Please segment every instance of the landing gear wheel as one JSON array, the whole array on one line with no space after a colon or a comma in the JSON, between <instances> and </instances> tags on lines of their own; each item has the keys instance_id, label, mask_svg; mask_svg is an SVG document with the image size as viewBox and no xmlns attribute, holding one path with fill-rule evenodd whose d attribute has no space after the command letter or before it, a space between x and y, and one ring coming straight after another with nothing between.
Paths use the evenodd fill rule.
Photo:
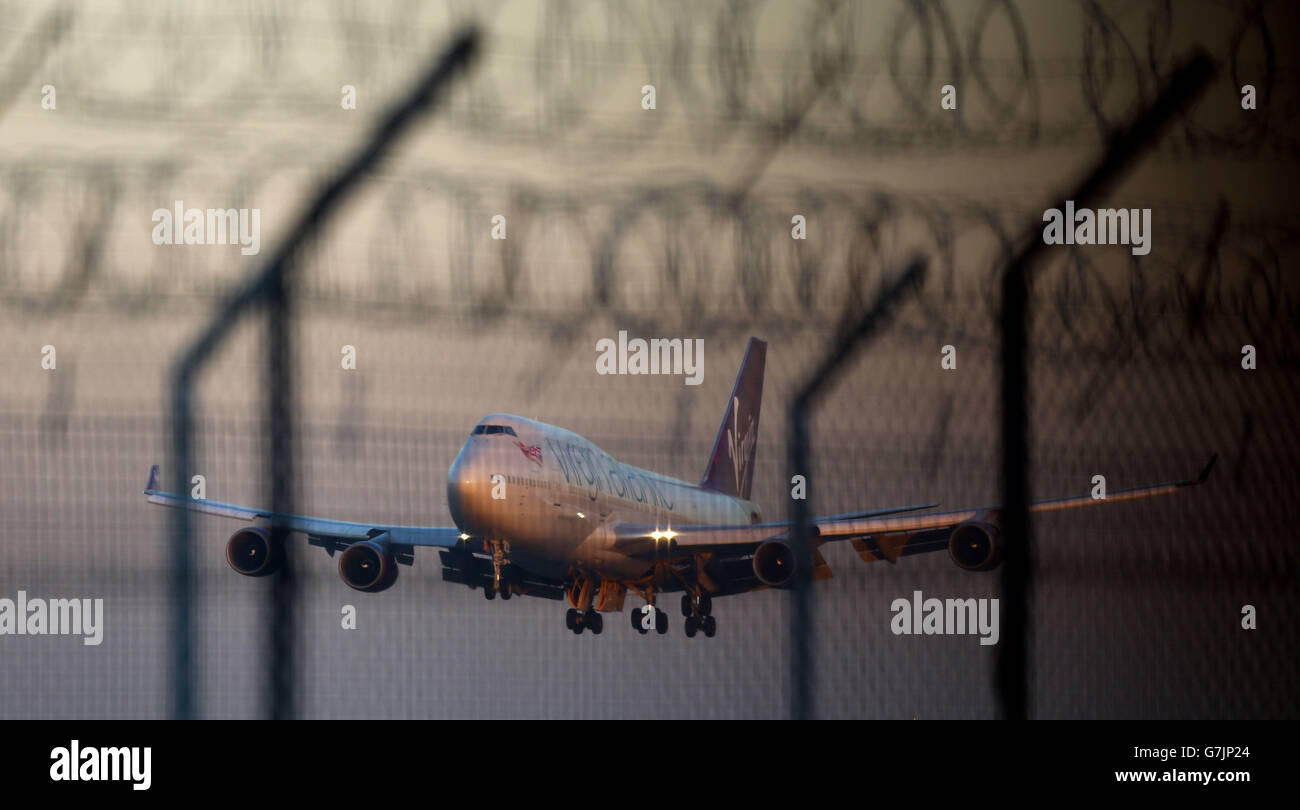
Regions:
<instances>
[{"instance_id":1,"label":"landing gear wheel","mask_svg":"<svg viewBox=\"0 0 1300 810\"><path fill-rule=\"evenodd\" d=\"M496 592L493 586L489 585L490 586L484 586L484 598L490 601L496 598Z\"/></svg>"},{"instance_id":2,"label":"landing gear wheel","mask_svg":"<svg viewBox=\"0 0 1300 810\"><path fill-rule=\"evenodd\" d=\"M655 628L657 632L662 635L667 633L669 624L667 614L665 611L655 608Z\"/></svg>"},{"instance_id":3,"label":"landing gear wheel","mask_svg":"<svg viewBox=\"0 0 1300 810\"><path fill-rule=\"evenodd\" d=\"M579 612L571 608L566 611L565 618L565 623L566 629L573 630L578 623Z\"/></svg>"},{"instance_id":4,"label":"landing gear wheel","mask_svg":"<svg viewBox=\"0 0 1300 810\"><path fill-rule=\"evenodd\" d=\"M717 625L716 618L711 615L708 615L702 620L703 628L706 637L711 638L715 636L717 629Z\"/></svg>"},{"instance_id":5,"label":"landing gear wheel","mask_svg":"<svg viewBox=\"0 0 1300 810\"><path fill-rule=\"evenodd\" d=\"M692 598L688 592L681 597L681 611L683 617L690 617L693 613Z\"/></svg>"},{"instance_id":6,"label":"landing gear wheel","mask_svg":"<svg viewBox=\"0 0 1300 810\"><path fill-rule=\"evenodd\" d=\"M686 636L689 638L694 638L698 631L699 627L699 620L693 616L688 616L685 620L684 627Z\"/></svg>"},{"instance_id":7,"label":"landing gear wheel","mask_svg":"<svg viewBox=\"0 0 1300 810\"><path fill-rule=\"evenodd\" d=\"M593 634L599 635L603 629L603 617L597 612L593 610L589 610L585 615L583 619L583 624L590 629Z\"/></svg>"},{"instance_id":8,"label":"landing gear wheel","mask_svg":"<svg viewBox=\"0 0 1300 810\"><path fill-rule=\"evenodd\" d=\"M501 583L500 588L500 595L503 600L510 600L512 593L510 585L506 583Z\"/></svg>"},{"instance_id":9,"label":"landing gear wheel","mask_svg":"<svg viewBox=\"0 0 1300 810\"><path fill-rule=\"evenodd\" d=\"M706 592L701 592L699 599L698 610L698 615L707 617L711 615L711 596Z\"/></svg>"},{"instance_id":10,"label":"landing gear wheel","mask_svg":"<svg viewBox=\"0 0 1300 810\"><path fill-rule=\"evenodd\" d=\"M644 635L649 631L643 624L643 620L646 608L632 609L630 612L631 625L639 634Z\"/></svg>"}]
</instances>

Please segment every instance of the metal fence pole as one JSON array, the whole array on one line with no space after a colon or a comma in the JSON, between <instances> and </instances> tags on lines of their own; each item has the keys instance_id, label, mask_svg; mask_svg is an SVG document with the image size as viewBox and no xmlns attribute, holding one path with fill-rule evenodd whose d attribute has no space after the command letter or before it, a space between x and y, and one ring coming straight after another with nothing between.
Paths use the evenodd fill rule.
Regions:
<instances>
[{"instance_id":1,"label":"metal fence pole","mask_svg":"<svg viewBox=\"0 0 1300 810\"><path fill-rule=\"evenodd\" d=\"M1019 252L1009 261L1002 279L1001 350L1002 528L1006 543L1001 578L1001 637L995 675L1000 714L1003 719L1029 718L1029 650L1031 629L1029 611L1032 588L1032 545L1029 521L1029 384L1028 307L1030 284L1029 271L1045 246L1039 229L1042 223L1035 223L1021 239ZM1080 208L1092 208L1130 167L1143 150L1155 142L1167 124L1205 89L1214 74L1213 60L1203 51L1196 51L1175 73L1153 103L1114 135L1104 156L1074 191L1053 206L1064 211L1066 201L1071 200Z\"/></svg>"},{"instance_id":2,"label":"metal fence pole","mask_svg":"<svg viewBox=\"0 0 1300 810\"><path fill-rule=\"evenodd\" d=\"M185 493L192 462L192 389L197 373L240 318L256 303L265 303L270 347L267 359L268 457L267 467L273 516L292 512L293 476L292 403L293 357L291 352L293 272L300 249L315 238L347 195L442 93L449 79L468 66L478 49L479 35L472 27L459 35L404 97L382 120L361 149L317 195L258 275L231 297L214 320L175 365L172 378L173 448L173 492ZM175 509L172 526L172 591L174 603L173 716L184 720L194 716L193 649L194 645L193 570L190 548L191 516L187 509ZM285 543L285 563L272 582L267 681L268 715L273 718L293 717L295 602L291 547ZM274 517L271 522L272 540L283 542L287 530Z\"/></svg>"},{"instance_id":3,"label":"metal fence pole","mask_svg":"<svg viewBox=\"0 0 1300 810\"><path fill-rule=\"evenodd\" d=\"M814 488L810 473L811 458L808 424L812 407L864 342L874 337L906 294L920 287L926 274L927 260L915 257L895 283L883 290L869 310L839 335L834 345L793 399L789 412L789 476L802 475L805 479L805 498L791 498L788 512L791 525L791 542L796 561L794 578L791 635L792 685L791 719L813 719L815 710L812 685L814 676L812 654L814 627L812 589L811 504Z\"/></svg>"}]
</instances>

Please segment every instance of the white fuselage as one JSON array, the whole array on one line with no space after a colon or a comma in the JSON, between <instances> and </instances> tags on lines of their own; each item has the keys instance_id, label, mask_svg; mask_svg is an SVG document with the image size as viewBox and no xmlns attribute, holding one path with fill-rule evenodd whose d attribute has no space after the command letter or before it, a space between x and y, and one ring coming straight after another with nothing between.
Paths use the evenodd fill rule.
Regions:
<instances>
[{"instance_id":1,"label":"white fuselage","mask_svg":"<svg viewBox=\"0 0 1300 810\"><path fill-rule=\"evenodd\" d=\"M512 561L539 573L561 575L572 565L616 577L637 577L649 567L645 560L628 556L614 549L613 524L652 524L667 529L683 525L741 525L760 521L758 508L752 503L620 462L583 437L561 428L512 415L494 414L484 418L462 448L448 472L448 503L452 518L462 532L478 540L508 542Z\"/></svg>"}]
</instances>

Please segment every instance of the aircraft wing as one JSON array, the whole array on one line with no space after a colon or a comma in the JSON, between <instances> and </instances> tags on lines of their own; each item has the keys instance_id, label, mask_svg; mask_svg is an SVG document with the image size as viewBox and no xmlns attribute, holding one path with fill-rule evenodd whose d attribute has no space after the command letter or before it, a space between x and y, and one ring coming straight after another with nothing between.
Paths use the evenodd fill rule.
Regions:
<instances>
[{"instance_id":1,"label":"aircraft wing","mask_svg":"<svg viewBox=\"0 0 1300 810\"><path fill-rule=\"evenodd\" d=\"M683 547L732 546L757 543L784 535L789 525L787 521L728 526L716 525L690 525L666 528L662 525L619 523L612 526L615 548L628 555L651 554L663 548L663 543ZM932 508L939 504L931 503L825 516L813 519L814 523L853 519L864 519L885 515L892 515Z\"/></svg>"},{"instance_id":2,"label":"aircraft wing","mask_svg":"<svg viewBox=\"0 0 1300 810\"><path fill-rule=\"evenodd\" d=\"M268 510L188 497L158 490L159 466L153 465L144 494L151 503L250 522L264 522L307 534L318 545L325 545L332 555L334 548L348 545L353 542L370 539L386 533L391 543L402 546L429 546L451 548L457 545L460 535L459 529L452 527L415 527L351 522L274 513Z\"/></svg>"},{"instance_id":3,"label":"aircraft wing","mask_svg":"<svg viewBox=\"0 0 1300 810\"><path fill-rule=\"evenodd\" d=\"M813 546L836 540L853 540L855 549L868 561L884 559L894 563L899 556L946 549L953 529L969 520L997 524L1002 506L991 506L924 514L909 514L924 507L905 507L879 511L875 514L846 517L836 515L813 518L810 523ZM614 528L617 548L634 555L646 548L649 555L667 543L669 548L687 552L696 551L740 552L768 540L788 539L790 523L782 522L729 526L689 526L671 527L623 524ZM1035 513L1093 506L1170 494L1184 488L1204 484L1218 458L1215 454L1195 478L1113 491L1104 498L1094 498L1089 495L1042 501L1031 504L1029 510Z\"/></svg>"}]
</instances>

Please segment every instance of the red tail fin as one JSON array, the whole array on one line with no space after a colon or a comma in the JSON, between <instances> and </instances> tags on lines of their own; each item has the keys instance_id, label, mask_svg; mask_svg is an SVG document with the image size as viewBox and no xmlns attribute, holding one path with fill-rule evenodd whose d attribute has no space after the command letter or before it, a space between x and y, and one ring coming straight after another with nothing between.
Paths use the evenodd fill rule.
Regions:
<instances>
[{"instance_id":1,"label":"red tail fin","mask_svg":"<svg viewBox=\"0 0 1300 810\"><path fill-rule=\"evenodd\" d=\"M749 342L709 460L700 487L745 499L750 498L765 366L766 342L752 337Z\"/></svg>"}]
</instances>

